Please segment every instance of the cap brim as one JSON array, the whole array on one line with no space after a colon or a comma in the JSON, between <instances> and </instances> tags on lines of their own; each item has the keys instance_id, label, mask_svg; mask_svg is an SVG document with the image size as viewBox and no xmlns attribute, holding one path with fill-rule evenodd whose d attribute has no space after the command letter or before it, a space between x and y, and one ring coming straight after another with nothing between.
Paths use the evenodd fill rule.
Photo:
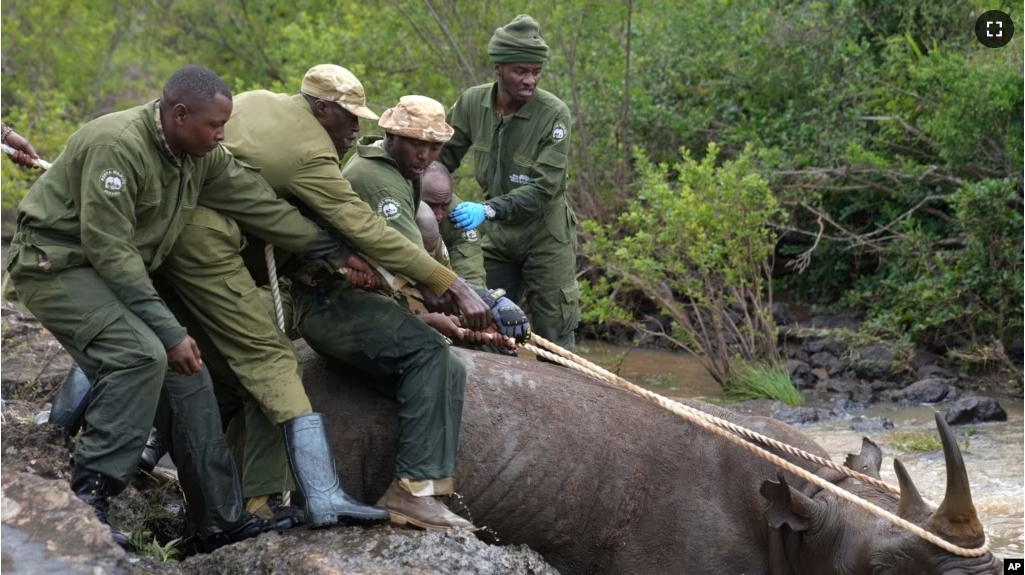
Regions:
<instances>
[{"instance_id":1,"label":"cap brim","mask_svg":"<svg viewBox=\"0 0 1025 575\"><path fill-rule=\"evenodd\" d=\"M373 112L366 106L353 106L345 105L345 109L357 116L364 119L371 120L378 120L379 116Z\"/></svg>"}]
</instances>

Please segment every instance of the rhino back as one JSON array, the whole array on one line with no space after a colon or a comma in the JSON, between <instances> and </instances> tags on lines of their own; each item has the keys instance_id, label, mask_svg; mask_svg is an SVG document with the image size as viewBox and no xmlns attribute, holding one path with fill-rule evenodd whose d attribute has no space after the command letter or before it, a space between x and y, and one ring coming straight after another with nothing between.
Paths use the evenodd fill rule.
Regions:
<instances>
[{"instance_id":1,"label":"rhino back","mask_svg":"<svg viewBox=\"0 0 1025 575\"><path fill-rule=\"evenodd\" d=\"M492 529L501 544L528 544L564 574L589 573L760 572L767 565L764 502L757 492L762 480L775 478L776 467L628 392L560 367L520 359L454 349L467 368L468 377L458 458L457 487L475 524ZM369 382L365 374L330 365L301 343L306 388L315 411L326 414L343 486L359 499L372 502L382 495L393 476L398 421L392 386ZM823 455L823 450L788 426L762 418L747 418L701 402L687 401L691 405ZM459 503L452 503L453 510L464 512ZM788 475L795 486L803 483Z\"/></svg>"}]
</instances>

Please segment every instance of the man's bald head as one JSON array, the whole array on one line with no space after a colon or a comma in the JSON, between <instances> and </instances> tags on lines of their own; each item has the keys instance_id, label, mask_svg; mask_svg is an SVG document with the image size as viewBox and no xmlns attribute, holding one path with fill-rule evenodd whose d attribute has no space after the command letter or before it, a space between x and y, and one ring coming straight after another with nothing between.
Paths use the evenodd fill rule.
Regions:
<instances>
[{"instance_id":1,"label":"man's bald head","mask_svg":"<svg viewBox=\"0 0 1025 575\"><path fill-rule=\"evenodd\" d=\"M452 178L446 167L439 162L435 161L430 164L425 172L421 177L422 195L423 202L427 204L433 212L436 221L439 225L448 212L452 199Z\"/></svg>"},{"instance_id":2,"label":"man's bald head","mask_svg":"<svg viewBox=\"0 0 1025 575\"><path fill-rule=\"evenodd\" d=\"M424 249L433 256L437 253L440 240L440 233L438 223L435 219L433 210L424 202L420 202L415 218L416 224L421 234L423 242Z\"/></svg>"}]
</instances>

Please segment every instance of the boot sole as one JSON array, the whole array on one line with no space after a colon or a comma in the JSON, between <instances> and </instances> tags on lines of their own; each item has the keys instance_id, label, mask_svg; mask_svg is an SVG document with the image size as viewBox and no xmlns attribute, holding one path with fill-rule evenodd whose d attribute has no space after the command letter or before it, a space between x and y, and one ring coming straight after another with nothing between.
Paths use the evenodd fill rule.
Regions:
<instances>
[{"instance_id":1,"label":"boot sole","mask_svg":"<svg viewBox=\"0 0 1025 575\"><path fill-rule=\"evenodd\" d=\"M310 518L307 524L309 529L317 529L329 527L338 524L345 526L359 526L366 527L383 524L389 521L389 517L380 518L376 518L349 516L343 516L331 515L329 516L320 516L320 518Z\"/></svg>"},{"instance_id":2,"label":"boot sole","mask_svg":"<svg viewBox=\"0 0 1025 575\"><path fill-rule=\"evenodd\" d=\"M398 526L413 526L431 532L445 533L450 529L459 529L470 532L478 531L481 528L474 526L469 528L452 526L445 526L431 525L398 513L389 511L389 514L391 523Z\"/></svg>"}]
</instances>

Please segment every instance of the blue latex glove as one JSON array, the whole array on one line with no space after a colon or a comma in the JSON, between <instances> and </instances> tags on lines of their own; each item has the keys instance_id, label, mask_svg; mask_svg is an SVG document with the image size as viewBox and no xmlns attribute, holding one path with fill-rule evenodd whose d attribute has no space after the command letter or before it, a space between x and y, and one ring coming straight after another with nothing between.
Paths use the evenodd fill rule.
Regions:
<instances>
[{"instance_id":1,"label":"blue latex glove","mask_svg":"<svg viewBox=\"0 0 1025 575\"><path fill-rule=\"evenodd\" d=\"M450 214L450 220L460 229L465 231L472 230L485 221L485 212L483 203L465 202L461 202Z\"/></svg>"},{"instance_id":2,"label":"blue latex glove","mask_svg":"<svg viewBox=\"0 0 1025 575\"><path fill-rule=\"evenodd\" d=\"M526 315L518 306L506 297L504 289L493 289L485 293L484 301L491 309L493 319L498 330L501 334L514 339L518 344L529 340L531 335L531 327Z\"/></svg>"}]
</instances>

